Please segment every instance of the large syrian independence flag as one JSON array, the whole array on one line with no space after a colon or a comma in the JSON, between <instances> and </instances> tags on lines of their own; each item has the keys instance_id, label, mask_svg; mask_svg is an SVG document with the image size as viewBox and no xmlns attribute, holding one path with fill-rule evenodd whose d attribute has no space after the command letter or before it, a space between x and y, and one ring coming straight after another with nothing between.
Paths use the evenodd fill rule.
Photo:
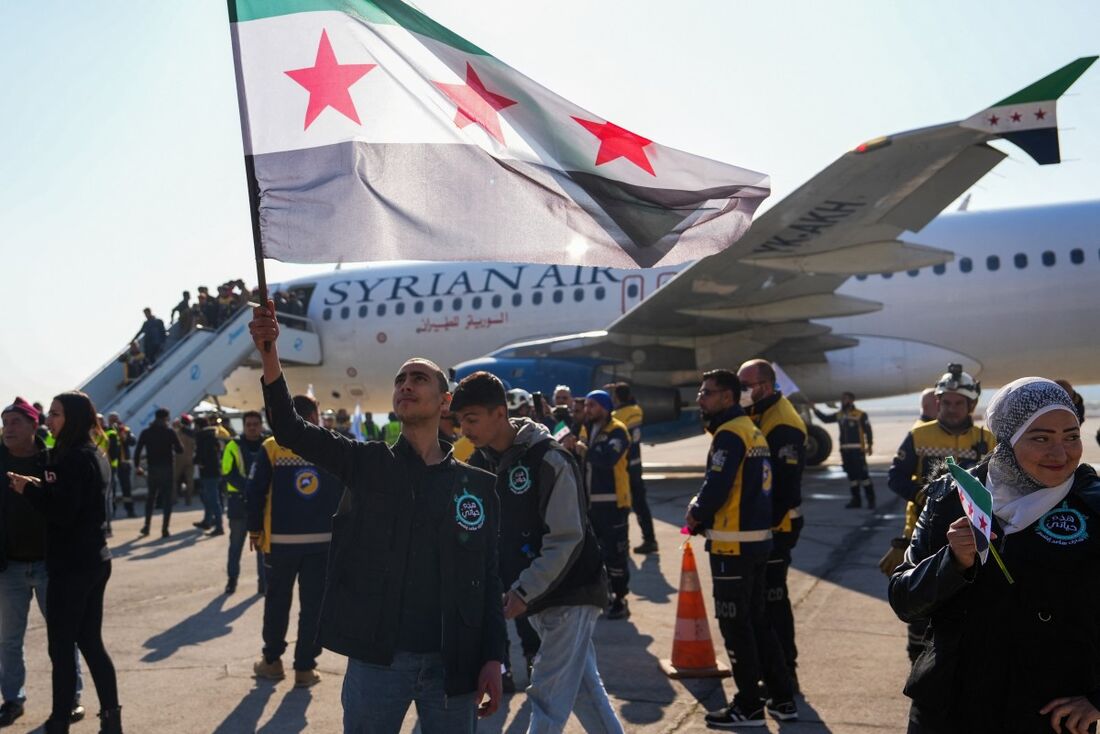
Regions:
<instances>
[{"instance_id":1,"label":"large syrian independence flag","mask_svg":"<svg viewBox=\"0 0 1100 734\"><path fill-rule=\"evenodd\" d=\"M246 161L256 191L263 254L270 258L294 262L391 260L514 260L630 267L664 265L700 258L729 246L745 232L758 205L770 193L767 176L663 146L585 110L556 95L404 3L385 0L229 0Z\"/></svg>"}]
</instances>

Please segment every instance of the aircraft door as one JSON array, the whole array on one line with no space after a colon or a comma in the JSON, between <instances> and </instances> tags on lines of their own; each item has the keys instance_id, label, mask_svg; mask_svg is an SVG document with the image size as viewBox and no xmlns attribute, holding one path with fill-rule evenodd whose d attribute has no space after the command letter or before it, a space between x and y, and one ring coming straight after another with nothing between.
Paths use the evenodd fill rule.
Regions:
<instances>
[{"instance_id":1,"label":"aircraft door","mask_svg":"<svg viewBox=\"0 0 1100 734\"><path fill-rule=\"evenodd\" d=\"M621 283L622 293L622 313L625 313L639 304L644 298L645 282L643 276L639 275L628 275L623 278Z\"/></svg>"}]
</instances>

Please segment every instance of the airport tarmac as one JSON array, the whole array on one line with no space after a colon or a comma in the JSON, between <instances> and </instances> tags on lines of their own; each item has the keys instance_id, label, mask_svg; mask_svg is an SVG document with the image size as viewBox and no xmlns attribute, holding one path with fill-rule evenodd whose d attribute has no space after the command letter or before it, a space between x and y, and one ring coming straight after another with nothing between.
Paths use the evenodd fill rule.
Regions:
<instances>
[{"instance_id":1,"label":"airport tarmac","mask_svg":"<svg viewBox=\"0 0 1100 734\"><path fill-rule=\"evenodd\" d=\"M319 658L323 681L312 689L294 690L290 681L272 683L251 678L251 665L259 657L262 598L256 595L250 559L244 559L240 591L224 596L227 537L206 538L190 525L201 517L197 505L176 508L171 539L137 539L140 520L116 520L111 544L115 559L107 596L104 638L117 668L125 731L147 734L340 732L340 687L345 659L327 652ZM825 467L808 470L803 485L806 525L789 575L799 645L800 721L781 725L769 721L769 731L814 732L896 732L903 729L908 705L901 691L906 674L905 629L885 602L886 582L876 563L901 528L903 505L885 486L885 463L911 423L909 419L876 420L877 441L872 473L881 499L877 511L843 509L849 493L835 455ZM698 486L706 439L695 438L659 447L646 447L645 459L653 464L648 485L662 552L654 556L633 556L630 620L598 623L596 636L601 672L627 732L704 732L703 712L721 707L734 690L731 680L671 681L661 673L657 661L670 655L681 560L683 508ZM37 731L49 712L49 668L44 621L35 609L25 641L28 666L26 714L9 731ZM478 731L514 734L526 731L528 709L523 692L507 697L500 713L480 725ZM91 680L86 679L87 720L73 726L73 732L96 732L98 706ZM694 539L704 590L710 587L702 540ZM1100 450L1086 429L1086 461L1100 462ZM410 711L403 731L415 731L414 714ZM567 732L583 731L574 718ZM632 542L638 539L637 525L631 520ZM721 640L712 619L712 637Z\"/></svg>"}]
</instances>

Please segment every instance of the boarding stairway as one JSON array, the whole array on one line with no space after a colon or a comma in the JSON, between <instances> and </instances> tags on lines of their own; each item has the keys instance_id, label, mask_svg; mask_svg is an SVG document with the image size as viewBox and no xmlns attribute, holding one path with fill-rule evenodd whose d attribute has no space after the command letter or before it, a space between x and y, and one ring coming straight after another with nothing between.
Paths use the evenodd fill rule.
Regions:
<instances>
[{"instance_id":1,"label":"boarding stairway","mask_svg":"<svg viewBox=\"0 0 1100 734\"><path fill-rule=\"evenodd\" d=\"M119 359L127 350L119 352L79 388L89 395L101 414L116 413L136 433L152 423L155 410L165 407L173 417L189 411L208 396L226 395L224 380L240 366L255 357L255 348L248 331L248 324L252 317L252 308L242 308L217 329L196 328L185 335L178 323L169 329L166 346L155 364L129 385L123 385L125 370ZM279 312L280 334L277 344L281 360L290 364L317 365L322 363L321 343L310 319Z\"/></svg>"}]
</instances>

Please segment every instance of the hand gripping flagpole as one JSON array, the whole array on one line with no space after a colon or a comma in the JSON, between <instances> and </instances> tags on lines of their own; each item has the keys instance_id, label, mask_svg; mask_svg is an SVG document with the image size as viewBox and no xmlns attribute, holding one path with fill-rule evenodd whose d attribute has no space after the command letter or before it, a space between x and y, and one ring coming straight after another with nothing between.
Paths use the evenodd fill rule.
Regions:
<instances>
[{"instance_id":1,"label":"hand gripping flagpole","mask_svg":"<svg viewBox=\"0 0 1100 734\"><path fill-rule=\"evenodd\" d=\"M268 294L259 214L260 202L259 186L255 174L254 157L248 152L251 150L249 129L247 123L248 118L247 101L245 97L241 64L239 39L236 26L237 18L236 0L226 0L230 24L232 50L237 88L242 141L245 153L244 158L246 181L252 229L254 250L260 305L266 309L268 298ZM268 341L264 341L264 352L270 351L272 344Z\"/></svg>"}]
</instances>

